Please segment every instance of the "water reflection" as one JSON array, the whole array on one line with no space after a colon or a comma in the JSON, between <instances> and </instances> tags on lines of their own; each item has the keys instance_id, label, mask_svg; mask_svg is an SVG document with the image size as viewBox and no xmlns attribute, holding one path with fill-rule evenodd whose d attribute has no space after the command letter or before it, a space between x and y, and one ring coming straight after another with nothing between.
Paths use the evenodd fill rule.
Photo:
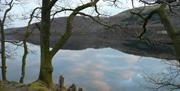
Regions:
<instances>
[{"instance_id":1,"label":"water reflection","mask_svg":"<svg viewBox=\"0 0 180 91\"><path fill-rule=\"evenodd\" d=\"M156 73L164 71L167 71L164 69L168 67L168 65L161 61L161 59L152 58L148 57L143 57L132 55L126 54L117 50L109 48L96 49L88 48L89 49L81 50L61 50L55 57L53 63L54 67L54 71L53 78L54 76L54 81L57 82L58 80L59 75L63 74L67 80L66 81L67 84L75 83L79 86L85 88L85 91L152 91L142 86L147 84L143 79L143 75L146 73ZM27 83L31 82L37 79L39 71L39 47L31 44L29 44L30 50L31 51L28 57L26 68L26 76L24 80L26 84ZM11 80L18 81L18 80L21 76L21 63L22 53L23 48L17 48L17 49L14 54L13 58L8 59L8 70L7 75L9 80ZM15 46L12 47L9 43L8 45L11 46L12 50L14 50Z\"/></svg>"}]
</instances>

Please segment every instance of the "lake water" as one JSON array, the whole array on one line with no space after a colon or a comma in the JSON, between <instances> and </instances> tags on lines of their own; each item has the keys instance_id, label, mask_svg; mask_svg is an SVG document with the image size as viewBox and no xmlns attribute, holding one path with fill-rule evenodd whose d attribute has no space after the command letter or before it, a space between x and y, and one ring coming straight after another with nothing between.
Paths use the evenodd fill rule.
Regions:
<instances>
[{"instance_id":1,"label":"lake water","mask_svg":"<svg viewBox=\"0 0 180 91\"><path fill-rule=\"evenodd\" d=\"M155 58L147 57L143 57L127 54L111 48L105 48L99 49L87 48L89 49L79 50L60 50L53 60L54 72L53 76L54 80L54 82L58 82L59 75L64 75L65 77L65 81L66 85L70 85L71 83L75 83L79 86L84 88L85 91L152 91L152 89L147 88L148 83L149 82L145 81L144 76L148 74L154 74L162 72L166 72L169 67L169 66L164 60ZM20 79L21 73L21 63L22 53L23 49L20 47L12 46L11 44L7 44L8 48L12 48L8 51L16 51L11 53L12 56L8 59L7 63L8 67L7 75L9 80L17 81ZM39 70L39 46L29 44L30 52L28 56L28 58L26 68L26 72L25 83L28 83L36 80L38 76ZM1 74L0 77L1 79ZM161 90L164 91L166 90Z\"/></svg>"}]
</instances>

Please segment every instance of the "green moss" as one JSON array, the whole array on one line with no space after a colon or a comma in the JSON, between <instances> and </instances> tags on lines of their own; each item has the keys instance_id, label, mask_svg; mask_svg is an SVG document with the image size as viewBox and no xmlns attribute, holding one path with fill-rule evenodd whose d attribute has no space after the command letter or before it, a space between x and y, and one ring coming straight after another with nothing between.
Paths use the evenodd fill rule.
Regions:
<instances>
[{"instance_id":1,"label":"green moss","mask_svg":"<svg viewBox=\"0 0 180 91\"><path fill-rule=\"evenodd\" d=\"M41 81L37 81L32 83L31 83L28 89L28 91L49 91L49 90L46 85L42 82Z\"/></svg>"},{"instance_id":2,"label":"green moss","mask_svg":"<svg viewBox=\"0 0 180 91\"><path fill-rule=\"evenodd\" d=\"M0 82L0 88L4 87L3 86L3 82L1 80ZM1 91L1 90L0 89L0 91Z\"/></svg>"},{"instance_id":3,"label":"green moss","mask_svg":"<svg viewBox=\"0 0 180 91\"><path fill-rule=\"evenodd\" d=\"M56 91L57 90L57 86L55 85L52 86L52 88L48 88L48 86L44 83L41 81L38 81L34 82L30 84L29 83L28 90L29 91Z\"/></svg>"},{"instance_id":4,"label":"green moss","mask_svg":"<svg viewBox=\"0 0 180 91\"><path fill-rule=\"evenodd\" d=\"M1 88L0 87L0 91L5 91L5 89Z\"/></svg>"}]
</instances>

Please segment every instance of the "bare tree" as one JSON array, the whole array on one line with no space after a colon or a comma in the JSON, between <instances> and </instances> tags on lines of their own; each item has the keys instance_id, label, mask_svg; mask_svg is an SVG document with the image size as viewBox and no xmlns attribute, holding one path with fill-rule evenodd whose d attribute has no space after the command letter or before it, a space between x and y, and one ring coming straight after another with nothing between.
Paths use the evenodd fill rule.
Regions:
<instances>
[{"instance_id":1,"label":"bare tree","mask_svg":"<svg viewBox=\"0 0 180 91\"><path fill-rule=\"evenodd\" d=\"M150 12L149 12L147 16L142 16L144 15L140 13L142 12L132 12L132 14L134 14L138 16L144 21L143 24L143 30L138 37L141 39L142 39L144 34L145 34L147 30L146 27L149 21L154 15L158 15L160 18L160 20L166 30L168 35L171 39L176 53L177 61L175 62L169 62L171 67L169 69L165 69L169 71L168 72L156 74L151 75L147 75L145 78L151 87L156 90L161 90L166 89L171 91L175 91L180 89L179 76L180 78L180 71L179 67L180 61L180 30L173 25L170 20L168 15L165 14L167 14L166 9L167 11L167 6L171 13L172 13L178 16L179 16L178 13L174 12L173 8L175 7L179 7L180 5L180 4L179 0L139 0L145 4L152 5L159 4L159 7L156 8Z\"/></svg>"},{"instance_id":2,"label":"bare tree","mask_svg":"<svg viewBox=\"0 0 180 91\"><path fill-rule=\"evenodd\" d=\"M40 62L41 60L40 67L40 71L38 80L43 82L46 83L49 88L51 88L53 87L52 74L53 71L52 60L55 55L63 46L68 40L70 37L72 33L72 31L73 25L72 27L73 21L76 15L80 14L81 15L86 16L101 24L106 25L106 24L99 22L97 19L90 15L86 14L82 12L81 11L85 9L90 7L94 7L94 9L99 16L99 13L97 9L97 2L98 4L99 0L91 0L88 2L78 6L76 8L72 9L63 8L60 10L54 13L53 15L57 13L60 13L64 11L71 11L70 15L67 18L66 26L66 30L62 36L60 36L57 42L53 48L51 50L49 45L50 41L50 36L51 36L50 32L51 24L51 12L52 8L58 0L42 0L41 17L41 21L39 26L40 32L40 41L41 57Z\"/></svg>"},{"instance_id":3,"label":"bare tree","mask_svg":"<svg viewBox=\"0 0 180 91\"><path fill-rule=\"evenodd\" d=\"M5 38L4 27L7 16L8 12L9 13L13 6L13 0L9 1L9 2L5 0L4 3L5 1L5 5L9 6L8 7L5 11L3 15L3 17L4 18L0 19L0 23L1 35L1 53L2 67L1 65L2 73L2 80L5 81L7 80L6 75L6 67L7 69L6 62L6 53L5 42Z\"/></svg>"},{"instance_id":4,"label":"bare tree","mask_svg":"<svg viewBox=\"0 0 180 91\"><path fill-rule=\"evenodd\" d=\"M36 11L37 10L42 8L38 7L34 9L30 15L27 27L26 27L24 36L23 41L22 45L23 43L23 49L24 51L22 59L21 73L21 77L19 81L21 83L25 82L24 81L25 73L25 69L26 63L28 52L28 48L27 41L32 31L30 31L30 26L34 17L34 15Z\"/></svg>"},{"instance_id":5,"label":"bare tree","mask_svg":"<svg viewBox=\"0 0 180 91\"><path fill-rule=\"evenodd\" d=\"M179 63L176 62L178 61L175 61L171 62L167 62L167 66L168 64L169 66L166 70L166 72L162 72L155 74L149 74L144 77L146 82L148 82L147 87L151 89L153 89L159 91L165 90L174 91L179 91L180 89L180 84L179 80L180 78L180 74Z\"/></svg>"},{"instance_id":6,"label":"bare tree","mask_svg":"<svg viewBox=\"0 0 180 91\"><path fill-rule=\"evenodd\" d=\"M169 37L171 38L176 54L177 59L180 63L180 31L177 27L176 29L175 27L171 22L169 18L166 14L166 10L167 6L168 6L171 12L171 13L178 14L174 12L173 13L172 7L175 7L180 6L180 2L177 0L140 0L140 2L143 2L144 4L153 5L157 4L161 5L157 8L151 11L147 16L144 16L140 13L142 12L132 12L132 13L137 15L142 19L144 20L143 28L143 32L139 34L141 35L137 36L141 39L142 37L146 32L147 31L146 26L147 25L149 20L156 14L160 17L161 22L164 26L164 28L165 28L167 32Z\"/></svg>"}]
</instances>

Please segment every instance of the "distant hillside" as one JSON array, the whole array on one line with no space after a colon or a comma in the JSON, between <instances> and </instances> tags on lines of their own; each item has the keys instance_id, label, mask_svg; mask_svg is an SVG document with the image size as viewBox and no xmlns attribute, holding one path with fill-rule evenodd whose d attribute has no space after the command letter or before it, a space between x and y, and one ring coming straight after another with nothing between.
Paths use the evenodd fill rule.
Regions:
<instances>
[{"instance_id":1,"label":"distant hillside","mask_svg":"<svg viewBox=\"0 0 180 91\"><path fill-rule=\"evenodd\" d=\"M142 25L141 27L142 22L141 19L136 16L131 15L130 12L132 10L128 10L121 13L111 17L103 18L102 20L107 22L112 25L114 25L111 29L107 29L106 27L100 25L88 18L80 16L77 16L74 21L73 29L73 33L71 37L68 42L67 42L63 48L66 49L70 49L75 50L89 48L89 47L94 48L112 47L118 50L133 54L145 56L150 56L164 58L169 59L173 59L175 58L174 54L174 50L172 46L171 41L164 30L165 30L159 20L157 16L154 17L148 25L148 32L145 34L146 38L150 39L149 43L148 40L139 40L136 35L142 31ZM59 18L58 18L53 21L51 29L52 29L51 34L52 35L50 45L53 46L57 41L57 37L58 39L65 30L66 18L67 17L61 17ZM12 40L23 40L24 28L14 28L12 29L8 29L7 32L7 39ZM40 44L39 36L39 32L34 24L31 27L32 33L29 39L29 42L36 44ZM173 24L180 28L180 18L179 16L175 16L168 13L170 17ZM145 8L145 10L142 14L146 15L153 9L158 6L150 6ZM134 12L136 10L134 9L133 9ZM141 7L142 8L137 8L139 9L143 8ZM167 12L169 12L168 9Z\"/></svg>"},{"instance_id":2,"label":"distant hillside","mask_svg":"<svg viewBox=\"0 0 180 91\"><path fill-rule=\"evenodd\" d=\"M118 19L120 23L121 22L126 22L130 24L134 24L134 23L138 24L142 24L142 19L139 17L135 15L132 15L131 12L137 12L142 10L141 15L146 16L153 10L159 7L159 5L155 5L151 6L141 7L138 8L127 10L116 15L111 17L111 19L114 18L120 18ZM167 7L167 11L166 11L168 16L170 16L170 20L171 19L173 23L178 24L177 28L178 27L180 27L180 16L174 15L176 14L171 13ZM158 15L154 15L151 19L151 23L156 23L156 24L160 23L160 20ZM173 11L179 14L180 15L180 6L179 6L175 8L173 8Z\"/></svg>"}]
</instances>

